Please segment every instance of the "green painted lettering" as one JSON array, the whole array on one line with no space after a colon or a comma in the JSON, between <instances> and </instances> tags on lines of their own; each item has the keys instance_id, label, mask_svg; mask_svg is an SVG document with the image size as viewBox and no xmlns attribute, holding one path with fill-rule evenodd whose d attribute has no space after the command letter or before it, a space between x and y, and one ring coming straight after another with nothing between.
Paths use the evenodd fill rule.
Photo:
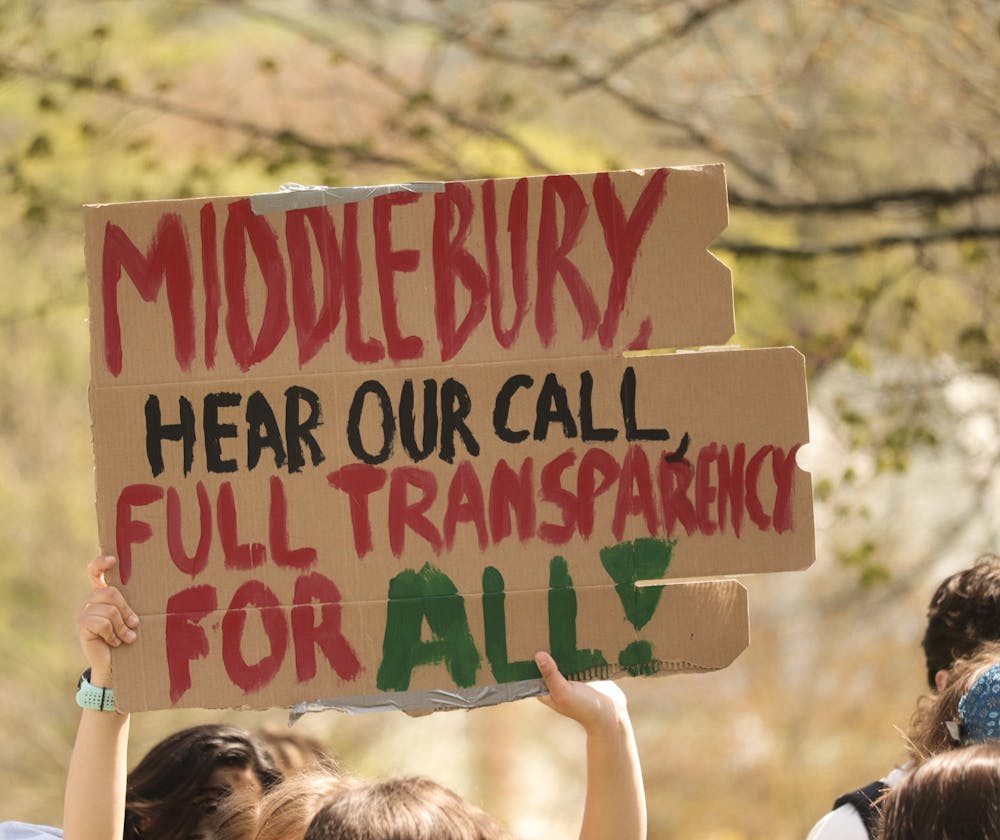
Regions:
<instances>
[{"instance_id":1,"label":"green painted lettering","mask_svg":"<svg viewBox=\"0 0 1000 840\"><path fill-rule=\"evenodd\" d=\"M419 666L444 662L448 672L458 687L474 686L481 659L470 630L463 599L449 577L428 563L420 571L406 570L392 578L389 588L382 661L377 674L377 688L382 691L406 691L409 687L413 669ZM421 639L424 618L433 636L428 642Z\"/></svg>"},{"instance_id":2,"label":"green painted lettering","mask_svg":"<svg viewBox=\"0 0 1000 840\"><path fill-rule=\"evenodd\" d=\"M652 655L652 644L645 640L636 640L626 646L619 655L619 663L631 676L647 676L657 674L657 668Z\"/></svg>"},{"instance_id":3,"label":"green painted lettering","mask_svg":"<svg viewBox=\"0 0 1000 840\"><path fill-rule=\"evenodd\" d=\"M594 668L603 667L601 674L606 670L607 662L600 650L578 649L576 628L577 616L577 598L565 559L558 556L551 559L550 566L550 578L548 598L550 652L565 676L575 676Z\"/></svg>"},{"instance_id":4,"label":"green painted lettering","mask_svg":"<svg viewBox=\"0 0 1000 840\"><path fill-rule=\"evenodd\" d=\"M662 579L670 563L675 540L666 541L653 538L641 538L631 542L622 543L601 549L600 558L603 566L616 584L615 588L624 609L627 619L637 631L647 624L652 617L658 605L663 587L659 586L636 587L636 581Z\"/></svg>"},{"instance_id":5,"label":"green painted lettering","mask_svg":"<svg viewBox=\"0 0 1000 840\"><path fill-rule=\"evenodd\" d=\"M489 661L494 678L500 683L539 678L541 674L532 659L509 662L508 657L504 580L499 570L489 565L484 571L482 579L483 591L482 599L484 622L486 656Z\"/></svg>"}]
</instances>

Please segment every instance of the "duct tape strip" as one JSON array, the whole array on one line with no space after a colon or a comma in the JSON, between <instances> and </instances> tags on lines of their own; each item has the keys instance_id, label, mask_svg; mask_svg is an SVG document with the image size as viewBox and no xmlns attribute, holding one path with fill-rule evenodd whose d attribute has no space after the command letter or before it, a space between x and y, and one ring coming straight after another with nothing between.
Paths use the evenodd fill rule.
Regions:
<instances>
[{"instance_id":1,"label":"duct tape strip","mask_svg":"<svg viewBox=\"0 0 1000 840\"><path fill-rule=\"evenodd\" d=\"M344 187L312 186L290 183L281 185L278 192L258 194L250 197L252 211L259 215L323 206L355 203L372 199L382 195L399 192L426 193L436 193L443 192L445 187L444 182L412 182L407 183L373 186Z\"/></svg>"},{"instance_id":2,"label":"duct tape strip","mask_svg":"<svg viewBox=\"0 0 1000 840\"><path fill-rule=\"evenodd\" d=\"M290 724L309 713L331 710L336 710L354 714L393 710L400 710L411 714L443 710L466 709L497 704L547 694L547 690L541 678L466 689L411 691L378 694L338 699L322 699L299 703L290 710L289 719Z\"/></svg>"}]
</instances>

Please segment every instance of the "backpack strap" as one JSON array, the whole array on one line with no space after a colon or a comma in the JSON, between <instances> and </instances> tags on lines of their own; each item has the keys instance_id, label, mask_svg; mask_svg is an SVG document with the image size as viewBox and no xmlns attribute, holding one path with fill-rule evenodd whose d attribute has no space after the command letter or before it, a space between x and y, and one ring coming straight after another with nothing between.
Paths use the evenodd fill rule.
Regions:
<instances>
[{"instance_id":1,"label":"backpack strap","mask_svg":"<svg viewBox=\"0 0 1000 840\"><path fill-rule=\"evenodd\" d=\"M882 780L878 780L856 790L845 794L838 798L834 804L834 810L847 803L853 806L858 813L870 838L875 838L879 814L878 810L875 804L889 788Z\"/></svg>"}]
</instances>

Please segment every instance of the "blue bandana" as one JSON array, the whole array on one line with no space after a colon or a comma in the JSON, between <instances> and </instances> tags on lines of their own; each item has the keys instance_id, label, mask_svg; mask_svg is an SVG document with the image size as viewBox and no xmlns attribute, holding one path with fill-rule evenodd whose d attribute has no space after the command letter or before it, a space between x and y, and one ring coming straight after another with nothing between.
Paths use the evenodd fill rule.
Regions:
<instances>
[{"instance_id":1,"label":"blue bandana","mask_svg":"<svg viewBox=\"0 0 1000 840\"><path fill-rule=\"evenodd\" d=\"M1000 740L1000 663L992 667L981 675L961 699L958 706L959 717L962 723L962 730L965 742L978 743Z\"/></svg>"}]
</instances>

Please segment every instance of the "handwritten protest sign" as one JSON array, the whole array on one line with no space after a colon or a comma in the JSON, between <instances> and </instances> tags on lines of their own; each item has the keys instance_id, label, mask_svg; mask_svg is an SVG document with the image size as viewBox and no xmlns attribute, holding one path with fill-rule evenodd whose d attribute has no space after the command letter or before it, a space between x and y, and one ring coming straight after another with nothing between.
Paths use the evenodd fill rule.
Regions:
<instances>
[{"instance_id":1,"label":"handwritten protest sign","mask_svg":"<svg viewBox=\"0 0 1000 840\"><path fill-rule=\"evenodd\" d=\"M141 642L115 654L116 699L122 708L290 706L323 698L343 706L436 707L459 699L474 705L513 696L501 691L537 677L530 655L549 648L565 672L582 677L724 668L747 644L746 592L736 581L690 579L802 568L813 558L811 488L794 457L808 438L803 358L793 349L654 352L723 343L733 334L731 275L707 250L728 219L722 167L710 166L381 188L92 206L85 213L92 319L92 409L101 549L118 556L121 588L142 618Z\"/></svg>"}]
</instances>

